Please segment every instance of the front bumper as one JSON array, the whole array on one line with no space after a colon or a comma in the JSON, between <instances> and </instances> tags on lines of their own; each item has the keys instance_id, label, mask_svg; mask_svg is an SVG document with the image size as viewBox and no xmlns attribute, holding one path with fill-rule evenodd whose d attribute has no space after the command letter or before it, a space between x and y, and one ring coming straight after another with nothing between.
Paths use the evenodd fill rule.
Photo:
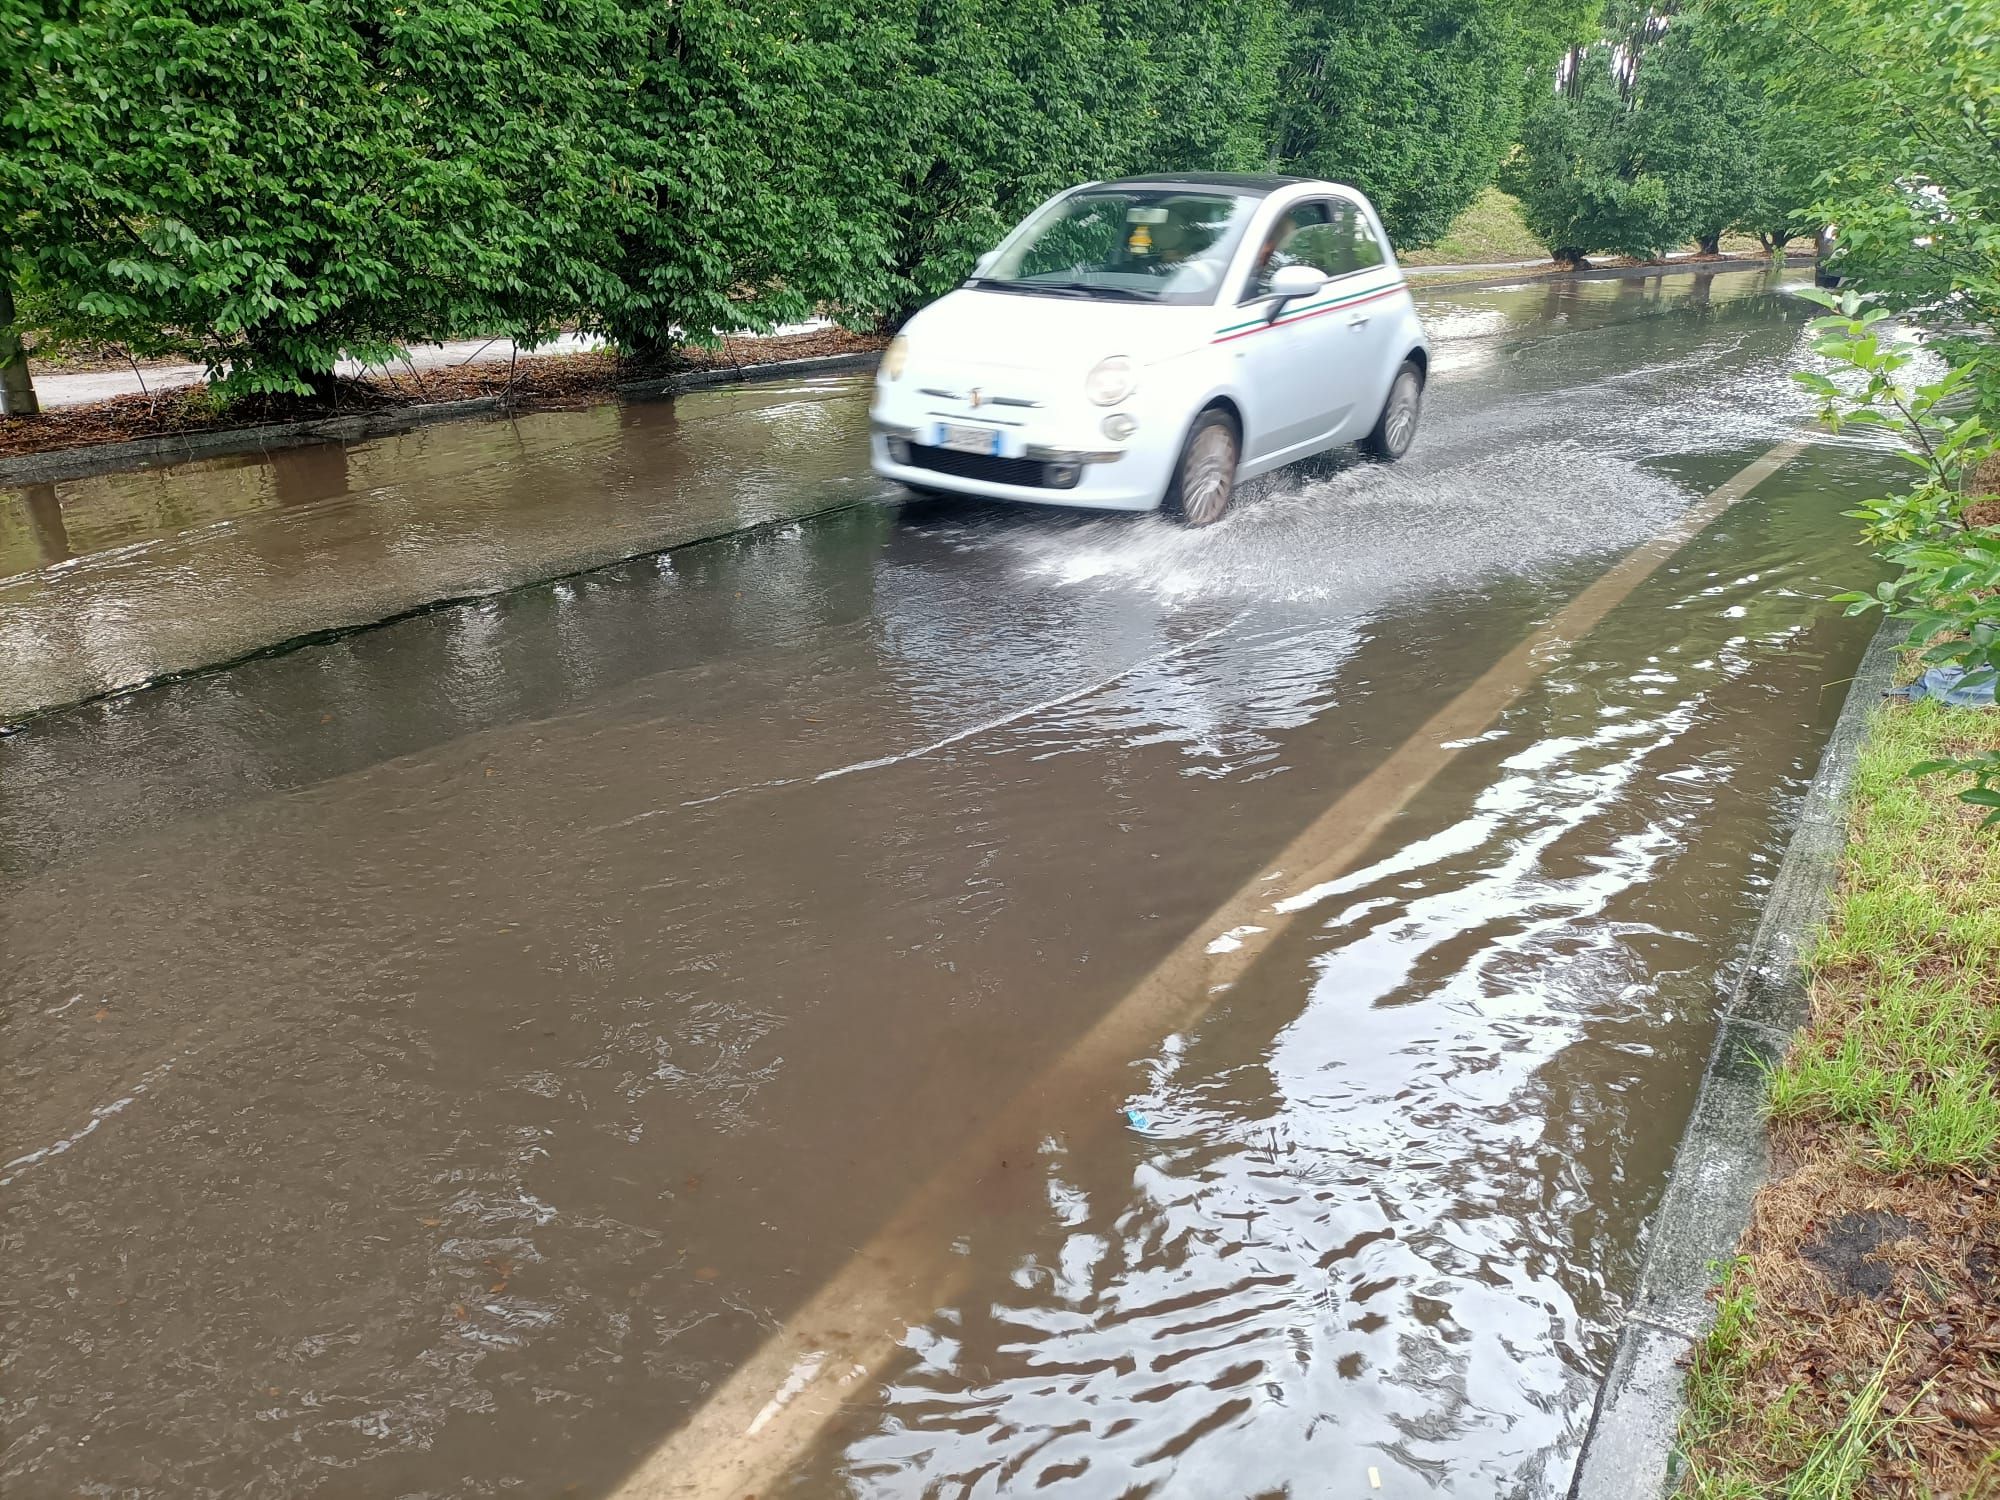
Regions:
<instances>
[{"instance_id":1,"label":"front bumper","mask_svg":"<svg viewBox=\"0 0 2000 1500\"><path fill-rule=\"evenodd\" d=\"M930 425L900 423L871 415L871 467L877 475L917 487L991 499L1086 508L1141 511L1159 507L1167 477L1144 449L1082 448L1030 440L1020 445L1018 458L993 459L947 452L922 443Z\"/></svg>"},{"instance_id":2,"label":"front bumper","mask_svg":"<svg viewBox=\"0 0 2000 1500\"><path fill-rule=\"evenodd\" d=\"M1120 462L1127 455L1124 449L1075 449L1030 442L1024 445L1021 457L1030 461L1079 466ZM896 439L917 446L923 434L922 427L899 424L871 417L870 432L886 439Z\"/></svg>"}]
</instances>

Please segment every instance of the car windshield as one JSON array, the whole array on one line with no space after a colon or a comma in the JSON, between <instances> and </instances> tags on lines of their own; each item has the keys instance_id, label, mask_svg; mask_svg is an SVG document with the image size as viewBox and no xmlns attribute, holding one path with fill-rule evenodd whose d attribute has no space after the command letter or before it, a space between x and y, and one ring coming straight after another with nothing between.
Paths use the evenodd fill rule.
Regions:
<instances>
[{"instance_id":1,"label":"car windshield","mask_svg":"<svg viewBox=\"0 0 2000 1500\"><path fill-rule=\"evenodd\" d=\"M1220 191L1161 188L1108 188L1077 191L1047 206L1025 225L994 263L974 280L979 287L1022 293L1115 300L1144 300L1184 305L1212 303L1221 286L1230 259L1258 199Z\"/></svg>"}]
</instances>

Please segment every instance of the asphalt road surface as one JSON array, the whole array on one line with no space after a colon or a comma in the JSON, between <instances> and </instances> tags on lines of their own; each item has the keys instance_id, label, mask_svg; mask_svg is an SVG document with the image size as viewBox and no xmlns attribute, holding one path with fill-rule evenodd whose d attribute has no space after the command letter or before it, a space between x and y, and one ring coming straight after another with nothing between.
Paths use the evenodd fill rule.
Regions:
<instances>
[{"instance_id":1,"label":"asphalt road surface","mask_svg":"<svg viewBox=\"0 0 2000 1500\"><path fill-rule=\"evenodd\" d=\"M1786 381L1808 312L1765 275L1675 276L1427 296L1439 353L1423 433L1403 466L1327 460L1259 486L1220 527L899 500L865 474L863 378L448 427L372 443L1 494L8 706L41 707L460 593L504 592L29 720L0 744L0 1242L5 1251L6 1495L335 1496L1547 1496L1563 1491L1736 957L1867 632L1823 600L1869 576L1843 511L1889 466L1866 448L1795 440L1808 413ZM665 546L548 584L518 581Z\"/></svg>"}]
</instances>

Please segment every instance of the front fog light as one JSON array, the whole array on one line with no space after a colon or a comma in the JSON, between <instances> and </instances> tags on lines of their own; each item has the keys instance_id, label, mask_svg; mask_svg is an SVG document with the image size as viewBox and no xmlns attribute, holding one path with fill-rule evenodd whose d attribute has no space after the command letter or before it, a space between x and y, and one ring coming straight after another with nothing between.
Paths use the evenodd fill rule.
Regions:
<instances>
[{"instance_id":1,"label":"front fog light","mask_svg":"<svg viewBox=\"0 0 2000 1500\"><path fill-rule=\"evenodd\" d=\"M1136 431L1138 424L1135 417L1125 413L1115 413L1106 417L1102 424L1102 430L1106 437L1114 441L1125 441Z\"/></svg>"},{"instance_id":2,"label":"front fog light","mask_svg":"<svg viewBox=\"0 0 2000 1500\"><path fill-rule=\"evenodd\" d=\"M1104 406L1115 405L1124 400L1132 393L1135 385L1135 375L1131 359L1122 355L1113 355L1101 360L1089 373L1086 379L1086 394L1094 404Z\"/></svg>"},{"instance_id":3,"label":"front fog light","mask_svg":"<svg viewBox=\"0 0 2000 1500\"><path fill-rule=\"evenodd\" d=\"M889 458L894 464L907 466L912 459L910 444L902 438L889 438L886 443Z\"/></svg>"},{"instance_id":4,"label":"front fog light","mask_svg":"<svg viewBox=\"0 0 2000 1500\"><path fill-rule=\"evenodd\" d=\"M1072 488L1077 484L1081 476L1081 466L1071 463L1053 463L1048 465L1044 476L1047 487L1062 489Z\"/></svg>"}]
</instances>

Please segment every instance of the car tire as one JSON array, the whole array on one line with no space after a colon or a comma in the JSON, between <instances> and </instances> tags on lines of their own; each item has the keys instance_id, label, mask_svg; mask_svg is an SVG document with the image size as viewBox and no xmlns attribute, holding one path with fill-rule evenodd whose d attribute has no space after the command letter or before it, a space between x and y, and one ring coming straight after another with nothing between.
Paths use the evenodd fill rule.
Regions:
<instances>
[{"instance_id":1,"label":"car tire","mask_svg":"<svg viewBox=\"0 0 2000 1500\"><path fill-rule=\"evenodd\" d=\"M1406 359L1397 370L1383 408L1373 429L1358 444L1365 453L1381 462L1395 462L1407 453L1414 440L1418 424L1425 381L1423 370L1415 359Z\"/></svg>"},{"instance_id":2,"label":"car tire","mask_svg":"<svg viewBox=\"0 0 2000 1500\"><path fill-rule=\"evenodd\" d=\"M1218 407L1204 410L1191 428L1161 508L1190 528L1215 524L1227 513L1233 496L1240 453L1239 437L1234 419Z\"/></svg>"}]
</instances>

